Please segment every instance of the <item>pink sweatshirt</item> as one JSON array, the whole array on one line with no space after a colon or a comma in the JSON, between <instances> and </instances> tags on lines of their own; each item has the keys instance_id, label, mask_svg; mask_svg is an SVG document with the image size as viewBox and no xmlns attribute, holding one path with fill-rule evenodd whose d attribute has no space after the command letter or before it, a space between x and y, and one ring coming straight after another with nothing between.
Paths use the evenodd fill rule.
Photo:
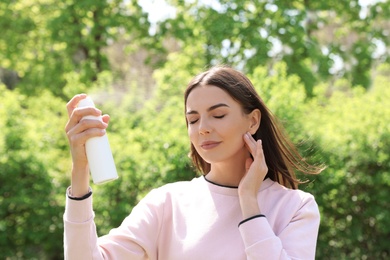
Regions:
<instances>
[{"instance_id":1,"label":"pink sweatshirt","mask_svg":"<svg viewBox=\"0 0 390 260\"><path fill-rule=\"evenodd\" d=\"M258 199L262 213L267 217L254 218L238 226L242 218L237 189L215 185L209 182L203 176L188 182L179 182L165 185L150 192L132 211L119 227L110 231L108 235L97 238L91 197L80 201L72 200L67 197L64 219L65 230L64 235L65 259L146 259L179 260L234 259L314 259L320 218L317 204L312 195L299 190L290 190L268 179L264 181L258 194Z\"/></svg>"}]
</instances>

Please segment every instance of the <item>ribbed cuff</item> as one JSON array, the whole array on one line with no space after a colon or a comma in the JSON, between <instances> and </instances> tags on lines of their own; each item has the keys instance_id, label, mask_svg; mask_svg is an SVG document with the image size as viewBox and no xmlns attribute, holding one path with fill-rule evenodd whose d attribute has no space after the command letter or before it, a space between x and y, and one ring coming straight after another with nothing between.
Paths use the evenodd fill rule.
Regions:
<instances>
[{"instance_id":1,"label":"ribbed cuff","mask_svg":"<svg viewBox=\"0 0 390 260\"><path fill-rule=\"evenodd\" d=\"M70 187L67 189L65 211L64 216L64 220L69 222L78 223L82 223L88 221L90 221L93 217L94 215L92 207L92 190L90 189L88 193L82 197L73 197L71 191Z\"/></svg>"},{"instance_id":2,"label":"ribbed cuff","mask_svg":"<svg viewBox=\"0 0 390 260\"><path fill-rule=\"evenodd\" d=\"M238 225L239 228L240 226L240 225L255 218L263 217L267 217L266 216L262 214L257 214L259 215L255 215L246 219L242 220Z\"/></svg>"},{"instance_id":3,"label":"ribbed cuff","mask_svg":"<svg viewBox=\"0 0 390 260\"><path fill-rule=\"evenodd\" d=\"M89 188L89 192L88 193L81 197L77 197L71 196L71 188L69 187L67 191L67 195L69 199L75 200L79 201L84 200L88 198L92 195L92 190L93 189Z\"/></svg>"}]
</instances>

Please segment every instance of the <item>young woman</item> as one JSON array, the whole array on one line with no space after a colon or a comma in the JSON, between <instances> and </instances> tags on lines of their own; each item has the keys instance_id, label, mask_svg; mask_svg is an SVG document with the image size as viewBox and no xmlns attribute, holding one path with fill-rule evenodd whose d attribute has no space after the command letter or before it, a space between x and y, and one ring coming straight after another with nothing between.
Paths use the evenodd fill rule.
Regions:
<instances>
[{"instance_id":1,"label":"young woman","mask_svg":"<svg viewBox=\"0 0 390 260\"><path fill-rule=\"evenodd\" d=\"M84 145L88 138L103 135L109 120L109 115L102 116L103 122L91 120L80 121L83 116L102 114L96 108L77 108L78 103L86 95L76 95L67 105L69 119L66 129L71 149L73 164L71 185L68 189L64 221L65 227L64 242L65 258L72 259L235 259L314 259L320 218L318 208L313 196L297 189L298 182L293 171L308 173L318 173L323 169L306 164L295 148L283 133L270 112L257 94L248 78L236 70L226 67L215 67L195 77L189 84L185 92L185 113L191 147L191 156L195 165L203 175L190 181L168 184L153 190L138 204L120 226L101 238L97 237L92 206L92 192L89 187L89 174Z\"/></svg>"}]
</instances>

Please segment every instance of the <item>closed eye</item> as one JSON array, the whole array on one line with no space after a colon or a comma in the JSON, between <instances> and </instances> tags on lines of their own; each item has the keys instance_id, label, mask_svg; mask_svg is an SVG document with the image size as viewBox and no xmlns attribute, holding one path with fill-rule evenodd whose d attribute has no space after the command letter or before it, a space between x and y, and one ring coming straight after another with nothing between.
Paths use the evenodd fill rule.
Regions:
<instances>
[{"instance_id":1,"label":"closed eye","mask_svg":"<svg viewBox=\"0 0 390 260\"><path fill-rule=\"evenodd\" d=\"M197 118L196 120L188 121L189 124L195 124L198 120Z\"/></svg>"},{"instance_id":2,"label":"closed eye","mask_svg":"<svg viewBox=\"0 0 390 260\"><path fill-rule=\"evenodd\" d=\"M214 116L214 118L220 119L226 116L224 115L220 115L222 116Z\"/></svg>"}]
</instances>

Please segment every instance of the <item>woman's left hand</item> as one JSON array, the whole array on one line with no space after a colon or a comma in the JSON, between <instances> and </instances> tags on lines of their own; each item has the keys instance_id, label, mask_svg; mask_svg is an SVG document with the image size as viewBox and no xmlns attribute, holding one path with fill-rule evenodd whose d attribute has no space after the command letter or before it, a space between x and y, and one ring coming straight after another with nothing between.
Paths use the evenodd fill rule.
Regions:
<instances>
[{"instance_id":1,"label":"woman's left hand","mask_svg":"<svg viewBox=\"0 0 390 260\"><path fill-rule=\"evenodd\" d=\"M248 132L244 136L244 140L247 147L253 158L247 158L245 166L246 172L239 184L238 191L240 199L241 206L243 213L244 217L249 217L260 213L260 211L257 200L257 195L261 185L268 171L268 168L266 164L261 140L255 140Z\"/></svg>"}]
</instances>

